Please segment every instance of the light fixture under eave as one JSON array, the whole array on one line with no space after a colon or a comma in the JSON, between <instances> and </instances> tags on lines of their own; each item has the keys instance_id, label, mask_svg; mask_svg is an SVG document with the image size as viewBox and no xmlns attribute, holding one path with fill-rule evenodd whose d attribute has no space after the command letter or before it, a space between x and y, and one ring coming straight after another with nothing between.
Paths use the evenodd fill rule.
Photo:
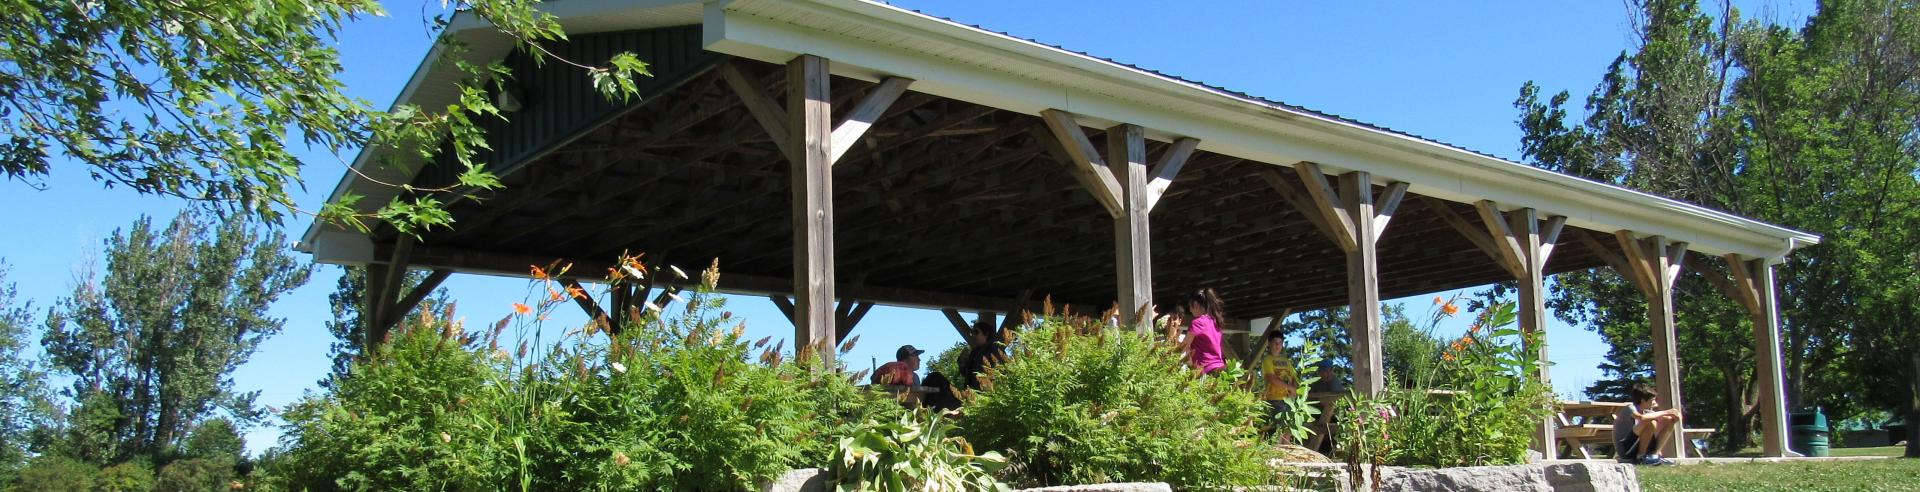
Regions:
<instances>
[{"instance_id":1,"label":"light fixture under eave","mask_svg":"<svg viewBox=\"0 0 1920 492\"><path fill-rule=\"evenodd\" d=\"M523 103L516 87L510 86L504 86L495 93L494 102L497 110L503 113L513 113L518 111L523 108Z\"/></svg>"}]
</instances>

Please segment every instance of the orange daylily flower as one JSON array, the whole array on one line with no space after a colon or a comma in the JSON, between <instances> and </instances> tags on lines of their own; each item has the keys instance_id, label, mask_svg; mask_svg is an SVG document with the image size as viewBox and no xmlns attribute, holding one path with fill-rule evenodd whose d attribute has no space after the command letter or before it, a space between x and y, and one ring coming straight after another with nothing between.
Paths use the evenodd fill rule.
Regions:
<instances>
[{"instance_id":1,"label":"orange daylily flower","mask_svg":"<svg viewBox=\"0 0 1920 492\"><path fill-rule=\"evenodd\" d=\"M557 290L549 287L549 301L553 302L557 302L562 300L563 298L562 294Z\"/></svg>"},{"instance_id":2,"label":"orange daylily flower","mask_svg":"<svg viewBox=\"0 0 1920 492\"><path fill-rule=\"evenodd\" d=\"M512 306L515 312L522 315L530 314L532 312L532 308L530 306L520 303L513 303Z\"/></svg>"},{"instance_id":3,"label":"orange daylily flower","mask_svg":"<svg viewBox=\"0 0 1920 492\"><path fill-rule=\"evenodd\" d=\"M1441 309L1445 314L1450 316L1458 313L1459 309L1455 304L1451 303L1445 303Z\"/></svg>"},{"instance_id":4,"label":"orange daylily flower","mask_svg":"<svg viewBox=\"0 0 1920 492\"><path fill-rule=\"evenodd\" d=\"M1443 298L1440 296L1435 296L1433 300L1433 304L1438 305L1443 304L1444 302Z\"/></svg>"},{"instance_id":5,"label":"orange daylily flower","mask_svg":"<svg viewBox=\"0 0 1920 492\"><path fill-rule=\"evenodd\" d=\"M546 271L537 265L530 265L531 275L538 280L544 280L548 279L548 275Z\"/></svg>"},{"instance_id":6,"label":"orange daylily flower","mask_svg":"<svg viewBox=\"0 0 1920 492\"><path fill-rule=\"evenodd\" d=\"M581 287L573 285L567 287L568 295L576 299L583 299L587 297L587 295Z\"/></svg>"}]
</instances>

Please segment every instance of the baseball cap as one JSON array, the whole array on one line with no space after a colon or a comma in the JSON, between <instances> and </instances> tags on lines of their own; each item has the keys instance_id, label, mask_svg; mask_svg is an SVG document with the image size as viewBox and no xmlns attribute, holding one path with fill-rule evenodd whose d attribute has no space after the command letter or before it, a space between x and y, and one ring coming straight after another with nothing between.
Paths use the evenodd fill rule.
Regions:
<instances>
[{"instance_id":1,"label":"baseball cap","mask_svg":"<svg viewBox=\"0 0 1920 492\"><path fill-rule=\"evenodd\" d=\"M925 352L924 350L920 350L911 345L902 345L896 352L896 360L903 360L912 356L916 356Z\"/></svg>"}]
</instances>

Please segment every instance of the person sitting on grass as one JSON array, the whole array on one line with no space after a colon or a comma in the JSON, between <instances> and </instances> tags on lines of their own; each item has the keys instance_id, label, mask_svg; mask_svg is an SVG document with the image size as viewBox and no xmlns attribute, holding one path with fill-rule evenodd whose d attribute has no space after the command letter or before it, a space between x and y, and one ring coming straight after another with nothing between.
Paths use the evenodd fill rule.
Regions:
<instances>
[{"instance_id":1,"label":"person sitting on grass","mask_svg":"<svg viewBox=\"0 0 1920 492\"><path fill-rule=\"evenodd\" d=\"M1674 430L1679 424L1681 416L1679 409L1656 410L1660 405L1655 393L1643 385L1636 385L1628 390L1634 401L1621 409L1615 417L1613 432L1616 456L1620 462L1647 465L1670 465L1675 462L1658 454L1656 446L1664 446L1668 440L1673 439Z\"/></svg>"}]
</instances>

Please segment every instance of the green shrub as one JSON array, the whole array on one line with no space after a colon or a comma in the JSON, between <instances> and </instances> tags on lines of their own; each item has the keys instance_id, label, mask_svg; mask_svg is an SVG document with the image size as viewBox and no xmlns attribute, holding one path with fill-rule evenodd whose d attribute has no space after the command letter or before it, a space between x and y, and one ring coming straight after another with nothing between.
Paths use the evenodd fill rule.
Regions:
<instances>
[{"instance_id":1,"label":"green shrub","mask_svg":"<svg viewBox=\"0 0 1920 492\"><path fill-rule=\"evenodd\" d=\"M211 459L195 458L174 461L162 467L150 490L157 492L197 492L229 489L234 477L233 463L225 459ZM149 490L148 488L130 490Z\"/></svg>"},{"instance_id":2,"label":"green shrub","mask_svg":"<svg viewBox=\"0 0 1920 492\"><path fill-rule=\"evenodd\" d=\"M20 492L92 492L96 485L96 477L100 472L99 468L85 462L62 456L43 454L32 459L21 469L17 480L9 489Z\"/></svg>"},{"instance_id":3,"label":"green shrub","mask_svg":"<svg viewBox=\"0 0 1920 492\"><path fill-rule=\"evenodd\" d=\"M154 489L156 481L154 472L148 463L136 460L105 467L100 470L94 481L96 490L100 492L146 492Z\"/></svg>"},{"instance_id":4,"label":"green shrub","mask_svg":"<svg viewBox=\"0 0 1920 492\"><path fill-rule=\"evenodd\" d=\"M423 317L418 325L399 328L372 359L355 364L353 376L339 381L324 395L311 397L286 411L285 451L263 465L263 483L287 489L472 490L738 490L798 467L825 465L836 441L870 418L891 417L900 406L856 387L838 367L826 368L809 349L790 362L777 346L741 340L740 320L718 311L724 301L710 292L718 274L710 269L700 289L684 293L680 312L664 319L651 308L609 342L594 325L571 331L550 345L540 340L540 322L552 308L573 308L567 293L543 277L547 296L479 333L467 333L446 314ZM502 338L511 325L516 336Z\"/></svg>"},{"instance_id":5,"label":"green shrub","mask_svg":"<svg viewBox=\"0 0 1920 492\"><path fill-rule=\"evenodd\" d=\"M916 412L901 415L897 422L867 421L858 432L840 440L833 458L831 471L841 492L856 491L1011 491L1009 487L995 479L992 473L1005 465L1005 459L993 451L977 454L964 438L948 436L950 425L940 413Z\"/></svg>"},{"instance_id":6,"label":"green shrub","mask_svg":"<svg viewBox=\"0 0 1920 492\"><path fill-rule=\"evenodd\" d=\"M1251 393L1235 385L1241 371L1234 367L1217 376L1203 377L1187 367L1174 347L1128 331L1110 330L1090 320L1050 317L1011 343L1009 360L988 370L981 391L975 392L966 405L961 434L982 449L1007 450L1009 480L1023 486L1160 480L1181 488L1274 483L1278 477L1267 461L1277 453L1257 435L1263 407Z\"/></svg>"},{"instance_id":7,"label":"green shrub","mask_svg":"<svg viewBox=\"0 0 1920 492\"><path fill-rule=\"evenodd\" d=\"M1538 334L1524 334L1514 326L1515 306L1511 303L1493 305L1463 336L1444 351L1434 374L1416 375L1414 388L1390 387L1374 398L1349 398L1338 408L1341 448L1350 463L1443 467L1518 464L1526 461L1534 430L1553 412L1552 390L1536 377L1540 361L1531 346L1541 342ZM1425 383L1437 380L1454 381L1440 386Z\"/></svg>"}]
</instances>

